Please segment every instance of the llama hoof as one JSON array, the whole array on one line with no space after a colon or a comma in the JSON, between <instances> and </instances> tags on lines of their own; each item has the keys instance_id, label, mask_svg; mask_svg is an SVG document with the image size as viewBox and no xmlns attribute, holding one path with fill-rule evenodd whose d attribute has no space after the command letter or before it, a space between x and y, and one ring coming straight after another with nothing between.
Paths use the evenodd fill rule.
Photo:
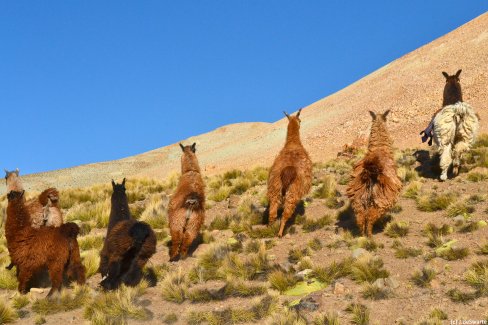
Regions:
<instances>
[{"instance_id":1,"label":"llama hoof","mask_svg":"<svg viewBox=\"0 0 488 325\"><path fill-rule=\"evenodd\" d=\"M168 261L172 262L176 262L180 259L179 256L180 255L177 255L169 258L171 259Z\"/></svg>"}]
</instances>

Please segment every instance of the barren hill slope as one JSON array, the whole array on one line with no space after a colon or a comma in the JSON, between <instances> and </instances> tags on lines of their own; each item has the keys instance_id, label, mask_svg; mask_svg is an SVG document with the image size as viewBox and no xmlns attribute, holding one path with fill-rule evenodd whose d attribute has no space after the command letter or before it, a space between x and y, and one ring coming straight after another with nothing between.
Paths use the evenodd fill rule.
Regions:
<instances>
[{"instance_id":1,"label":"barren hill slope","mask_svg":"<svg viewBox=\"0 0 488 325\"><path fill-rule=\"evenodd\" d=\"M428 122L433 112L441 105L444 80L441 71L453 73L462 67L461 83L464 89L464 99L478 111L482 119L481 132L486 132L488 76L488 12L450 33L398 59L340 91L305 108L302 114L302 133L304 145L308 148L314 161L319 161L335 156L342 146L367 133L370 118L366 111L393 109L390 126L397 148L419 146L419 132ZM211 175L235 168L240 169L270 165L284 141L286 127L283 119L274 123L242 123L225 126L211 132L190 138L183 142L197 142L199 158L206 175ZM175 144L138 155L119 160L81 166L73 168L26 176L24 180L28 189L40 189L52 184L60 188L89 185L104 182L117 177L151 177L162 178L179 169L179 147Z\"/></svg>"}]
</instances>

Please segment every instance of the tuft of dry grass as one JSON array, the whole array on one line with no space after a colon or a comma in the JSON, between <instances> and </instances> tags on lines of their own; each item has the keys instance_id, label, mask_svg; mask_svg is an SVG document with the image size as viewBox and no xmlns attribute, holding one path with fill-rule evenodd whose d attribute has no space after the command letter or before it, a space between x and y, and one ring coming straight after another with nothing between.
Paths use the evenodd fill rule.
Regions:
<instances>
[{"instance_id":1,"label":"tuft of dry grass","mask_svg":"<svg viewBox=\"0 0 488 325\"><path fill-rule=\"evenodd\" d=\"M150 316L146 309L140 305L139 299L144 293L147 286L147 282L143 281L136 287L127 287L123 285L114 291L102 293L96 296L91 303L86 306L84 312L84 317L94 324L107 324L111 325L120 324L127 324L129 320L147 321L150 317Z\"/></svg>"},{"instance_id":2,"label":"tuft of dry grass","mask_svg":"<svg viewBox=\"0 0 488 325\"><path fill-rule=\"evenodd\" d=\"M432 268L423 267L421 270L417 271L412 275L411 280L414 284L420 287L430 287L430 282L435 278L436 274L435 270L431 269Z\"/></svg>"},{"instance_id":3,"label":"tuft of dry grass","mask_svg":"<svg viewBox=\"0 0 488 325\"><path fill-rule=\"evenodd\" d=\"M456 196L452 193L443 193L439 194L436 192L432 192L417 196L416 203L417 201L417 209L421 211L427 212L431 212L443 210L447 209L450 204L454 202Z\"/></svg>"},{"instance_id":4,"label":"tuft of dry grass","mask_svg":"<svg viewBox=\"0 0 488 325\"><path fill-rule=\"evenodd\" d=\"M473 263L464 275L465 281L478 292L480 296L488 296L488 260L480 261Z\"/></svg>"},{"instance_id":5,"label":"tuft of dry grass","mask_svg":"<svg viewBox=\"0 0 488 325\"><path fill-rule=\"evenodd\" d=\"M447 211L447 216L451 218L453 218L459 215L469 216L469 214L474 212L475 210L473 206L467 204L465 201L460 200L458 201L453 203L448 206Z\"/></svg>"},{"instance_id":6,"label":"tuft of dry grass","mask_svg":"<svg viewBox=\"0 0 488 325\"><path fill-rule=\"evenodd\" d=\"M368 283L366 283L363 288L362 295L363 298L373 300L380 300L389 298L392 294L392 290L386 287L381 287L374 284Z\"/></svg>"},{"instance_id":7,"label":"tuft of dry grass","mask_svg":"<svg viewBox=\"0 0 488 325\"><path fill-rule=\"evenodd\" d=\"M88 278L96 274L98 270L100 261L99 251L96 249L91 249L86 251L82 251L80 255L81 255L82 263L85 266L86 270L86 277Z\"/></svg>"},{"instance_id":8,"label":"tuft of dry grass","mask_svg":"<svg viewBox=\"0 0 488 325\"><path fill-rule=\"evenodd\" d=\"M314 192L314 197L317 198L326 199L336 197L337 191L337 184L334 176L327 174L323 176L321 180L321 184L318 189Z\"/></svg>"},{"instance_id":9,"label":"tuft of dry grass","mask_svg":"<svg viewBox=\"0 0 488 325\"><path fill-rule=\"evenodd\" d=\"M7 264L8 266L9 262L4 262L6 263L1 263L0 268L0 288L3 289L13 290L17 289L18 285L17 278L15 273L15 269L9 270L5 269L5 268Z\"/></svg>"},{"instance_id":10,"label":"tuft of dry grass","mask_svg":"<svg viewBox=\"0 0 488 325\"><path fill-rule=\"evenodd\" d=\"M350 275L352 266L354 264L354 260L350 257L339 262L333 261L330 265L326 267L322 267L318 266L313 268L312 275L318 279L321 283L329 284L338 279Z\"/></svg>"},{"instance_id":11,"label":"tuft of dry grass","mask_svg":"<svg viewBox=\"0 0 488 325\"><path fill-rule=\"evenodd\" d=\"M18 313L15 309L10 306L8 302L3 299L1 300L0 301L0 324L11 323L15 322L19 317Z\"/></svg>"},{"instance_id":12,"label":"tuft of dry grass","mask_svg":"<svg viewBox=\"0 0 488 325\"><path fill-rule=\"evenodd\" d=\"M414 247L406 247L401 244L398 240L395 240L392 246L392 247L395 251L394 256L400 259L404 259L412 257L416 257L422 254L422 249L418 249Z\"/></svg>"},{"instance_id":13,"label":"tuft of dry grass","mask_svg":"<svg viewBox=\"0 0 488 325\"><path fill-rule=\"evenodd\" d=\"M184 302L185 298L185 294L188 289L189 284L186 275L182 271L180 267L177 271L168 274L161 284L162 288L162 296L164 300L180 304Z\"/></svg>"},{"instance_id":14,"label":"tuft of dry grass","mask_svg":"<svg viewBox=\"0 0 488 325\"><path fill-rule=\"evenodd\" d=\"M12 302L12 307L18 310L19 310L27 306L30 302L29 296L25 295L17 295L12 299L11 304Z\"/></svg>"},{"instance_id":15,"label":"tuft of dry grass","mask_svg":"<svg viewBox=\"0 0 488 325\"><path fill-rule=\"evenodd\" d=\"M317 219L309 219L305 217L303 222L302 223L302 230L306 233L315 231L321 229L326 226L330 225L333 221L330 215L324 215L324 216Z\"/></svg>"},{"instance_id":16,"label":"tuft of dry grass","mask_svg":"<svg viewBox=\"0 0 488 325\"><path fill-rule=\"evenodd\" d=\"M78 243L81 251L94 249L98 250L101 250L104 242L104 237L102 236L91 235L87 235L82 237L78 237Z\"/></svg>"},{"instance_id":17,"label":"tuft of dry grass","mask_svg":"<svg viewBox=\"0 0 488 325\"><path fill-rule=\"evenodd\" d=\"M412 199L416 199L420 193L421 187L422 187L422 183L418 181L413 181L405 187L403 194L403 197Z\"/></svg>"},{"instance_id":18,"label":"tuft of dry grass","mask_svg":"<svg viewBox=\"0 0 488 325\"><path fill-rule=\"evenodd\" d=\"M75 285L74 290L63 289L60 296L55 298L46 298L36 299L32 304L32 310L36 313L44 316L45 315L55 314L57 313L64 312L80 308L90 302L92 298L92 294L90 288L87 286L83 286Z\"/></svg>"},{"instance_id":19,"label":"tuft of dry grass","mask_svg":"<svg viewBox=\"0 0 488 325\"><path fill-rule=\"evenodd\" d=\"M387 224L384 231L386 235L392 238L395 238L404 237L408 234L409 230L409 224L406 222L401 221L397 222L391 222Z\"/></svg>"},{"instance_id":20,"label":"tuft of dry grass","mask_svg":"<svg viewBox=\"0 0 488 325\"><path fill-rule=\"evenodd\" d=\"M378 257L373 257L365 255L354 262L351 267L351 275L352 279L359 283L367 282L372 283L376 280L380 278L385 278L389 277L389 272L383 268L383 261Z\"/></svg>"},{"instance_id":21,"label":"tuft of dry grass","mask_svg":"<svg viewBox=\"0 0 488 325\"><path fill-rule=\"evenodd\" d=\"M292 273L283 271L283 270L278 269L268 274L268 282L270 282L272 288L276 289L282 293L284 292L295 285L298 281L298 279Z\"/></svg>"},{"instance_id":22,"label":"tuft of dry grass","mask_svg":"<svg viewBox=\"0 0 488 325\"><path fill-rule=\"evenodd\" d=\"M313 322L314 325L340 325L339 317L337 312L330 312L325 314L321 314L316 317Z\"/></svg>"},{"instance_id":23,"label":"tuft of dry grass","mask_svg":"<svg viewBox=\"0 0 488 325\"><path fill-rule=\"evenodd\" d=\"M368 325L370 321L370 313L367 307L361 304L357 303L350 303L346 308L346 312L350 313L352 317L352 323L358 325Z\"/></svg>"}]
</instances>

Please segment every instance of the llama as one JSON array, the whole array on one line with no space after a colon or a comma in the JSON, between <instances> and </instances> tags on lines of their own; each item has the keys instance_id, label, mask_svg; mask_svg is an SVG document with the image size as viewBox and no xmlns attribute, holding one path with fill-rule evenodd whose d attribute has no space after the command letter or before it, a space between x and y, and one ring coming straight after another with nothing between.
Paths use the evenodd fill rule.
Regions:
<instances>
[{"instance_id":1,"label":"llama","mask_svg":"<svg viewBox=\"0 0 488 325\"><path fill-rule=\"evenodd\" d=\"M170 261L175 261L179 258L186 258L190 246L197 236L204 221L205 217L205 186L202 178L198 161L195 154L196 150L196 142L189 146L183 146L180 142L180 146L183 152L181 159L181 176L177 187L169 203L168 208L169 223L172 242L170 253Z\"/></svg>"},{"instance_id":2,"label":"llama","mask_svg":"<svg viewBox=\"0 0 488 325\"><path fill-rule=\"evenodd\" d=\"M373 120L370 135L368 146L368 150L364 158L355 165L352 176L347 188L347 194L351 201L351 205L354 211L356 218L356 222L363 236L371 237L374 223L380 218L395 204L402 186L401 181L397 175L396 171L397 167L394 159L391 147L392 143L386 124L386 118L390 111L388 110L380 115L370 111Z\"/></svg>"},{"instance_id":3,"label":"llama","mask_svg":"<svg viewBox=\"0 0 488 325\"><path fill-rule=\"evenodd\" d=\"M60 291L65 272L70 280L76 280L80 285L85 283L85 269L81 262L78 244L76 239L80 228L74 223L67 223L57 227L42 227L36 230L31 226L29 213L25 203L24 192L10 191L7 196L8 201L6 227L7 246L12 262L17 267L18 291L23 294L28 292L28 283L32 276L47 267L52 286L47 296L51 295L56 291Z\"/></svg>"},{"instance_id":4,"label":"llama","mask_svg":"<svg viewBox=\"0 0 488 325\"><path fill-rule=\"evenodd\" d=\"M458 70L456 74L451 76L444 72L442 73L446 79L446 84L444 88L443 101L443 107L435 116L432 122L433 128L433 138L436 149L440 157L439 163L441 170L440 181L446 181L449 167L453 165L452 172L453 176L458 176L461 159L463 153L469 151L476 139L479 127L479 118L471 106L463 101L459 76L462 70Z\"/></svg>"},{"instance_id":5,"label":"llama","mask_svg":"<svg viewBox=\"0 0 488 325\"><path fill-rule=\"evenodd\" d=\"M29 199L26 203L27 208L31 217L32 227L37 228L44 226L50 226L59 227L63 222L63 217L62 212L59 206L59 192L54 188L49 188L43 192L36 198ZM19 173L18 167L15 171L8 172L10 171L5 170L6 174L5 178L7 187L7 193L11 191L23 191L24 189ZM45 209L48 197L51 202L49 209Z\"/></svg>"},{"instance_id":6,"label":"llama","mask_svg":"<svg viewBox=\"0 0 488 325\"><path fill-rule=\"evenodd\" d=\"M129 208L125 185L126 180L125 177L121 184L117 184L112 180L113 193L111 199L111 209L105 242L102 250L100 254L100 262L99 271L104 278L100 284L105 290L113 290L119 287L122 283L131 286L135 286L139 283L143 276L142 271L148 260L156 251L157 239L151 227L146 223L132 219Z\"/></svg>"},{"instance_id":7,"label":"llama","mask_svg":"<svg viewBox=\"0 0 488 325\"><path fill-rule=\"evenodd\" d=\"M307 152L301 143L299 130L301 121L300 118L301 108L295 116L291 116L284 112L285 115L288 119L288 124L286 142L284 146L276 158L271 168L268 181L268 187L267 196L269 203L269 226L276 220L280 204L284 205L278 237L282 237L286 223L294 212L297 204L310 190L312 179L312 162Z\"/></svg>"}]
</instances>

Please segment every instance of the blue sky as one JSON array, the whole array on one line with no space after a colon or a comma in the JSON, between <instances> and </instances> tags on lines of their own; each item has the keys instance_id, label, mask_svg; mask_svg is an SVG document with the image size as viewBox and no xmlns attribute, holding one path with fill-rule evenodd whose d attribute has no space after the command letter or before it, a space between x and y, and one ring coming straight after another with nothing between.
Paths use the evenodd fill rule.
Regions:
<instances>
[{"instance_id":1,"label":"blue sky","mask_svg":"<svg viewBox=\"0 0 488 325\"><path fill-rule=\"evenodd\" d=\"M116 159L158 148L230 123L249 121L272 122L281 118L283 110L293 111L335 92L397 58L441 36L488 10L487 0L459 1L265 1L259 0L213 1L0 1L0 105L4 138L0 159L1 167L9 169L19 167L23 173L46 171L88 163Z\"/></svg>"}]
</instances>

